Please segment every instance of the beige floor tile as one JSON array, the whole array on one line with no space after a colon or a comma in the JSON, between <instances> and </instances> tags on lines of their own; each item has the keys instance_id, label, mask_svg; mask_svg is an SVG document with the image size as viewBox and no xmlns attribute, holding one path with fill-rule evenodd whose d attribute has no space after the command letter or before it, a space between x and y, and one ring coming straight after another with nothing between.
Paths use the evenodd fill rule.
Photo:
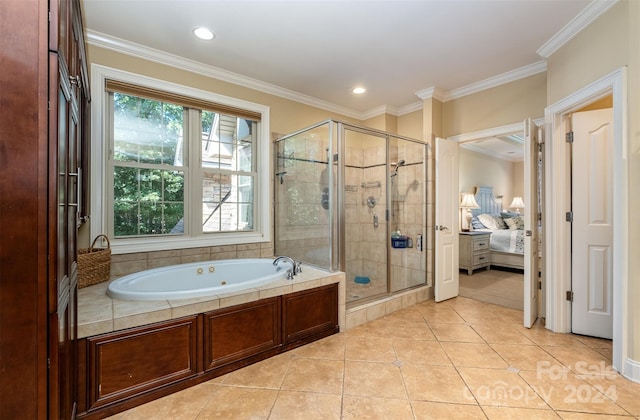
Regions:
<instances>
[{"instance_id":1,"label":"beige floor tile","mask_svg":"<svg viewBox=\"0 0 640 420\"><path fill-rule=\"evenodd\" d=\"M579 373L597 372L604 369L611 369L611 360L591 348L583 347L563 347L545 346L542 348L574 372Z\"/></svg>"},{"instance_id":2,"label":"beige floor tile","mask_svg":"<svg viewBox=\"0 0 640 420\"><path fill-rule=\"evenodd\" d=\"M461 366L485 368L505 369L509 366L506 361L488 345L480 343L442 342L442 348L449 357L455 366Z\"/></svg>"},{"instance_id":3,"label":"beige floor tile","mask_svg":"<svg viewBox=\"0 0 640 420\"><path fill-rule=\"evenodd\" d=\"M478 405L470 405L446 403L419 401L413 401L412 403L414 415L416 420L439 420L443 419L454 420L462 420L487 419Z\"/></svg>"},{"instance_id":4,"label":"beige floor tile","mask_svg":"<svg viewBox=\"0 0 640 420\"><path fill-rule=\"evenodd\" d=\"M535 345L527 345L505 344L491 344L491 346L511 367L522 370L536 371L542 369L549 369L562 370L566 369L563 365L543 349Z\"/></svg>"},{"instance_id":5,"label":"beige floor tile","mask_svg":"<svg viewBox=\"0 0 640 420\"><path fill-rule=\"evenodd\" d=\"M209 400L202 409L197 418L198 420L215 419L226 419L230 420L235 419L241 420L252 419L267 419L277 397L279 391L252 388L219 386L220 388Z\"/></svg>"},{"instance_id":6,"label":"beige floor tile","mask_svg":"<svg viewBox=\"0 0 640 420\"><path fill-rule=\"evenodd\" d=\"M442 341L471 342L484 343L484 341L469 325L463 324L439 323L430 323L431 329L437 340Z\"/></svg>"},{"instance_id":7,"label":"beige floor tile","mask_svg":"<svg viewBox=\"0 0 640 420\"><path fill-rule=\"evenodd\" d=\"M286 420L311 419L323 420L340 419L341 413L341 396L333 394L314 393L291 391L281 391L277 397L276 401L269 417L270 420Z\"/></svg>"},{"instance_id":8,"label":"beige floor tile","mask_svg":"<svg viewBox=\"0 0 640 420\"><path fill-rule=\"evenodd\" d=\"M533 344L533 342L520 332L520 329L525 327L514 327L510 325L486 324L473 324L472 327L487 343L507 343L529 345Z\"/></svg>"},{"instance_id":9,"label":"beige floor tile","mask_svg":"<svg viewBox=\"0 0 640 420\"><path fill-rule=\"evenodd\" d=\"M391 320L403 322L417 322L421 323L426 322L418 309L411 307L408 308L405 308L401 310L396 311L390 314L385 316L386 319Z\"/></svg>"},{"instance_id":10,"label":"beige floor tile","mask_svg":"<svg viewBox=\"0 0 640 420\"><path fill-rule=\"evenodd\" d=\"M224 376L222 381L223 385L242 386L272 389L279 389L291 362L292 356L288 353L284 353L232 372Z\"/></svg>"},{"instance_id":11,"label":"beige floor tile","mask_svg":"<svg viewBox=\"0 0 640 420\"><path fill-rule=\"evenodd\" d=\"M407 394L404 387L402 376L399 369L396 365L389 363L378 363L354 361L346 361L344 372L344 395L376 397L398 399L407 399Z\"/></svg>"},{"instance_id":12,"label":"beige floor tile","mask_svg":"<svg viewBox=\"0 0 640 420\"><path fill-rule=\"evenodd\" d=\"M596 349L612 349L612 344L613 346L612 340L586 336L578 335L573 336L583 343L588 347Z\"/></svg>"},{"instance_id":13,"label":"beige floor tile","mask_svg":"<svg viewBox=\"0 0 640 420\"><path fill-rule=\"evenodd\" d=\"M443 402L467 404L477 404L455 367L418 365L414 364L406 364L401 367L401 370L410 400L415 401L424 401Z\"/></svg>"},{"instance_id":14,"label":"beige floor tile","mask_svg":"<svg viewBox=\"0 0 640 420\"><path fill-rule=\"evenodd\" d=\"M393 339L393 345L398 361L404 363L434 365L451 366L452 364L449 358L442 348L441 344L436 341L419 340L397 339Z\"/></svg>"},{"instance_id":15,"label":"beige floor tile","mask_svg":"<svg viewBox=\"0 0 640 420\"><path fill-rule=\"evenodd\" d=\"M343 360L345 353L345 345L347 337L347 333L340 333L322 339L307 345L299 347L289 352L290 353L297 357L313 358L330 359Z\"/></svg>"},{"instance_id":16,"label":"beige floor tile","mask_svg":"<svg viewBox=\"0 0 640 420\"><path fill-rule=\"evenodd\" d=\"M579 340L576 336L571 334L555 333L542 327L525 329L521 332L534 343L543 346L577 347L586 347L584 343Z\"/></svg>"},{"instance_id":17,"label":"beige floor tile","mask_svg":"<svg viewBox=\"0 0 640 420\"><path fill-rule=\"evenodd\" d=\"M370 335L373 336L388 338L404 338L420 340L435 340L435 337L426 322L422 323L397 321L386 318L382 318L370 322Z\"/></svg>"},{"instance_id":18,"label":"beige floor tile","mask_svg":"<svg viewBox=\"0 0 640 420\"><path fill-rule=\"evenodd\" d=\"M121 413L123 415L119 419L126 420L151 419L157 416L164 411L169 410L169 401L168 397L164 397L136 407L125 412Z\"/></svg>"},{"instance_id":19,"label":"beige floor tile","mask_svg":"<svg viewBox=\"0 0 640 420\"><path fill-rule=\"evenodd\" d=\"M525 419L546 420L557 420L560 418L553 410L549 409L544 410L540 409L516 408L512 407L503 407L483 406L482 408L489 420L505 420L520 419L527 420Z\"/></svg>"},{"instance_id":20,"label":"beige floor tile","mask_svg":"<svg viewBox=\"0 0 640 420\"><path fill-rule=\"evenodd\" d=\"M463 318L459 316L457 312L453 309L449 307L444 307L427 306L423 307L419 307L418 310L422 315L427 322L434 323L463 323L465 322Z\"/></svg>"},{"instance_id":21,"label":"beige floor tile","mask_svg":"<svg viewBox=\"0 0 640 420\"><path fill-rule=\"evenodd\" d=\"M413 419L410 401L407 400L369 397L361 397L345 395L343 399L342 419L346 420L353 419Z\"/></svg>"},{"instance_id":22,"label":"beige floor tile","mask_svg":"<svg viewBox=\"0 0 640 420\"><path fill-rule=\"evenodd\" d=\"M626 410L630 414L640 419L640 384L632 382L615 372L605 369L601 374L580 376L587 382L597 389L610 399Z\"/></svg>"},{"instance_id":23,"label":"beige floor tile","mask_svg":"<svg viewBox=\"0 0 640 420\"><path fill-rule=\"evenodd\" d=\"M300 358L294 358L285 377L281 388L287 390L330 393L335 394L342 394L344 366L344 361Z\"/></svg>"},{"instance_id":24,"label":"beige floor tile","mask_svg":"<svg viewBox=\"0 0 640 420\"><path fill-rule=\"evenodd\" d=\"M386 362L390 363L396 360L396 354L394 350L392 341L388 338L374 337L356 337L348 337L346 341L346 348L344 356L344 360L354 360L378 362Z\"/></svg>"},{"instance_id":25,"label":"beige floor tile","mask_svg":"<svg viewBox=\"0 0 640 420\"><path fill-rule=\"evenodd\" d=\"M611 400L603 393L586 381L578 378L573 373L547 372L536 372L524 371L520 374L554 410L571 411L589 413L624 415L629 414L625 410Z\"/></svg>"},{"instance_id":26,"label":"beige floor tile","mask_svg":"<svg viewBox=\"0 0 640 420\"><path fill-rule=\"evenodd\" d=\"M574 412L566 412L560 411L557 413L562 419L571 420L617 420L634 419L637 417L627 416L623 416L600 414L593 414Z\"/></svg>"},{"instance_id":27,"label":"beige floor tile","mask_svg":"<svg viewBox=\"0 0 640 420\"><path fill-rule=\"evenodd\" d=\"M505 323L502 318L489 311L485 309L477 310L463 310L457 309L456 311L461 318L467 323L474 324L486 324L493 325Z\"/></svg>"},{"instance_id":28,"label":"beige floor tile","mask_svg":"<svg viewBox=\"0 0 640 420\"><path fill-rule=\"evenodd\" d=\"M211 383L203 383L181 391L166 397L167 401L166 407L159 414L158 418L165 418L175 420L188 420L195 419L205 405L219 389L219 386Z\"/></svg>"},{"instance_id":29,"label":"beige floor tile","mask_svg":"<svg viewBox=\"0 0 640 420\"><path fill-rule=\"evenodd\" d=\"M458 369L465 382L468 386L471 392L480 405L546 409L550 407L537 395L533 388L528 385L518 374L509 370L469 368L463 367Z\"/></svg>"},{"instance_id":30,"label":"beige floor tile","mask_svg":"<svg viewBox=\"0 0 640 420\"><path fill-rule=\"evenodd\" d=\"M447 302L449 306L455 309L461 308L462 309L486 309L490 307L490 305L484 302L460 296L448 300Z\"/></svg>"}]
</instances>

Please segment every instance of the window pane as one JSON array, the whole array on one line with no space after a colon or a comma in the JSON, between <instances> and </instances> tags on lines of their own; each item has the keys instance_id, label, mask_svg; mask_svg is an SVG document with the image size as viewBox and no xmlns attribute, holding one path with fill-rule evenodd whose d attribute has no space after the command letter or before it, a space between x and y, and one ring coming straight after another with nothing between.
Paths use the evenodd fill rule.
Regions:
<instances>
[{"instance_id":1,"label":"window pane","mask_svg":"<svg viewBox=\"0 0 640 420\"><path fill-rule=\"evenodd\" d=\"M175 166L182 166L183 158L183 144L184 108L180 106L118 93L113 93L114 113L114 152L113 159L119 161L164 164Z\"/></svg>"},{"instance_id":2,"label":"window pane","mask_svg":"<svg viewBox=\"0 0 640 420\"><path fill-rule=\"evenodd\" d=\"M156 170L121 167L115 167L114 172L114 233L116 237L139 235L154 235L174 233L183 233L182 220L184 216L184 173L178 171Z\"/></svg>"},{"instance_id":3,"label":"window pane","mask_svg":"<svg viewBox=\"0 0 640 420\"><path fill-rule=\"evenodd\" d=\"M203 232L208 233L213 232L243 230L250 230L254 229L253 222L253 176L247 176L229 175L223 174L205 173L203 181Z\"/></svg>"}]
</instances>

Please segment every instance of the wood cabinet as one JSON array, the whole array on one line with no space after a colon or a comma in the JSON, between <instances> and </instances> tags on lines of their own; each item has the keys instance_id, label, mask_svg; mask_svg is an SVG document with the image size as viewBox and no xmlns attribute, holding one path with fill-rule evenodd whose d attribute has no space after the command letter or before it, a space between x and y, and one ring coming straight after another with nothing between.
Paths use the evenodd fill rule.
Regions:
<instances>
[{"instance_id":1,"label":"wood cabinet","mask_svg":"<svg viewBox=\"0 0 640 420\"><path fill-rule=\"evenodd\" d=\"M300 341L307 340L312 337L325 335L329 331L337 332L338 318L337 306L338 298L338 291L334 284L309 290L301 291L283 296L283 334L284 344L290 346ZM333 310L328 310L328 308L333 308Z\"/></svg>"},{"instance_id":2,"label":"wood cabinet","mask_svg":"<svg viewBox=\"0 0 640 420\"><path fill-rule=\"evenodd\" d=\"M481 232L474 231L470 232L460 232L459 237L459 268L467 270L470 276L474 270L480 268L490 268L490 232Z\"/></svg>"},{"instance_id":3,"label":"wood cabinet","mask_svg":"<svg viewBox=\"0 0 640 420\"><path fill-rule=\"evenodd\" d=\"M280 297L274 297L221 310L205 313L204 318L205 370L212 370L275 348L281 344L280 321L281 316Z\"/></svg>"},{"instance_id":4,"label":"wood cabinet","mask_svg":"<svg viewBox=\"0 0 640 420\"><path fill-rule=\"evenodd\" d=\"M3 255L0 267L0 355L0 418L28 418L69 419L75 417L77 405L77 364L76 318L77 286L76 243L80 203L83 199L78 182L83 162L82 146L88 144L88 75L84 50L84 40L79 0L24 0L0 2L0 36L4 41L2 51L2 76L0 80L0 148L4 175L0 180L0 193L2 197L0 251Z\"/></svg>"},{"instance_id":5,"label":"wood cabinet","mask_svg":"<svg viewBox=\"0 0 640 420\"><path fill-rule=\"evenodd\" d=\"M89 403L91 407L97 407L197 375L198 370L197 363L198 356L197 339L197 317L193 316L152 325L104 335L87 339L88 353L88 368L93 374L89 376L89 387L92 391L89 395Z\"/></svg>"},{"instance_id":6,"label":"wood cabinet","mask_svg":"<svg viewBox=\"0 0 640 420\"><path fill-rule=\"evenodd\" d=\"M333 284L312 289L269 298L182 318L87 338L80 341L79 362L79 418L102 418L218 376L328 335L339 332L338 319L338 284Z\"/></svg>"}]
</instances>

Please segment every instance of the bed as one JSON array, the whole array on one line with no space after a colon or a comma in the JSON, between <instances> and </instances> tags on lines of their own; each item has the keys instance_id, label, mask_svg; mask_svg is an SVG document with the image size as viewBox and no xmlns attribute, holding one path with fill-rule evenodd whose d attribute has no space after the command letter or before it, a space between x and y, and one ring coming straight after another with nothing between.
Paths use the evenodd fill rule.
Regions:
<instances>
[{"instance_id":1,"label":"bed","mask_svg":"<svg viewBox=\"0 0 640 420\"><path fill-rule=\"evenodd\" d=\"M524 227L522 217L516 213L504 212L501 203L497 201L493 194L492 187L476 187L475 198L480 208L471 210L473 216L472 223L475 230L490 231L490 258L491 266L512 268L524 270Z\"/></svg>"}]
</instances>

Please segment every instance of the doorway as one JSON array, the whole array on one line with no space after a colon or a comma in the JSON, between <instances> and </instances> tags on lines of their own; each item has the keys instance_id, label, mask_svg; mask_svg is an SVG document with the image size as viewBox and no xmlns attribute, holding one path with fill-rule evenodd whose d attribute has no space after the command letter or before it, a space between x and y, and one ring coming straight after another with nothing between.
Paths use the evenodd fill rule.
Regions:
<instances>
[{"instance_id":1,"label":"doorway","mask_svg":"<svg viewBox=\"0 0 640 420\"><path fill-rule=\"evenodd\" d=\"M550 106L545 109L546 132L548 140L545 144L545 153L547 157L545 170L546 194L545 206L547 239L545 251L545 267L546 277L553 281L547 289L547 308L546 327L556 332L572 332L571 302L566 299L567 291L571 291L571 224L566 222L567 212L571 205L569 154L570 149L565 140L569 125L569 115L609 95L612 95L613 111L613 125L612 216L616 223L613 228L612 273L613 367L624 375L626 355L626 336L623 332L623 320L628 318L626 313L628 309L623 300L623 291L627 281L626 264L628 260L627 247L623 246L628 242L626 205L627 195L626 153L624 147L623 116L625 112L624 87L626 76L626 68L621 68Z\"/></svg>"},{"instance_id":2,"label":"doorway","mask_svg":"<svg viewBox=\"0 0 640 420\"><path fill-rule=\"evenodd\" d=\"M490 272L479 270L471 275L460 274L461 291L464 290L465 280L476 288L481 281L487 287L470 293L476 293L478 299L525 311L525 325L530 327L538 315L544 318L544 292L538 290L539 284L544 289L544 279L538 277L538 267L541 263L537 257L540 253L538 239L542 232L537 220L542 209L538 198L542 185L534 174L540 172L540 156L538 152L538 127L542 122L533 123L530 119L522 122L452 137L450 139L460 144L460 181L459 188L462 193L473 193L481 186L480 191L489 189L491 197L486 198L491 202L480 205L481 209L471 211L475 216L479 212L489 213L516 212L526 220L526 230L521 231L520 244L524 243L524 249L506 249L501 252L491 251L491 261L495 261ZM526 208L511 208L515 197L525 198ZM492 236L500 236L499 242L510 238L502 236L511 232L493 230ZM518 237L514 236L511 240L511 246L514 247ZM513 290L513 294L503 290L505 285ZM520 253L520 258L515 258L514 251ZM473 157L465 159L465 153ZM486 169L491 165L495 166L490 170ZM527 257L535 255L535 259Z\"/></svg>"}]
</instances>

